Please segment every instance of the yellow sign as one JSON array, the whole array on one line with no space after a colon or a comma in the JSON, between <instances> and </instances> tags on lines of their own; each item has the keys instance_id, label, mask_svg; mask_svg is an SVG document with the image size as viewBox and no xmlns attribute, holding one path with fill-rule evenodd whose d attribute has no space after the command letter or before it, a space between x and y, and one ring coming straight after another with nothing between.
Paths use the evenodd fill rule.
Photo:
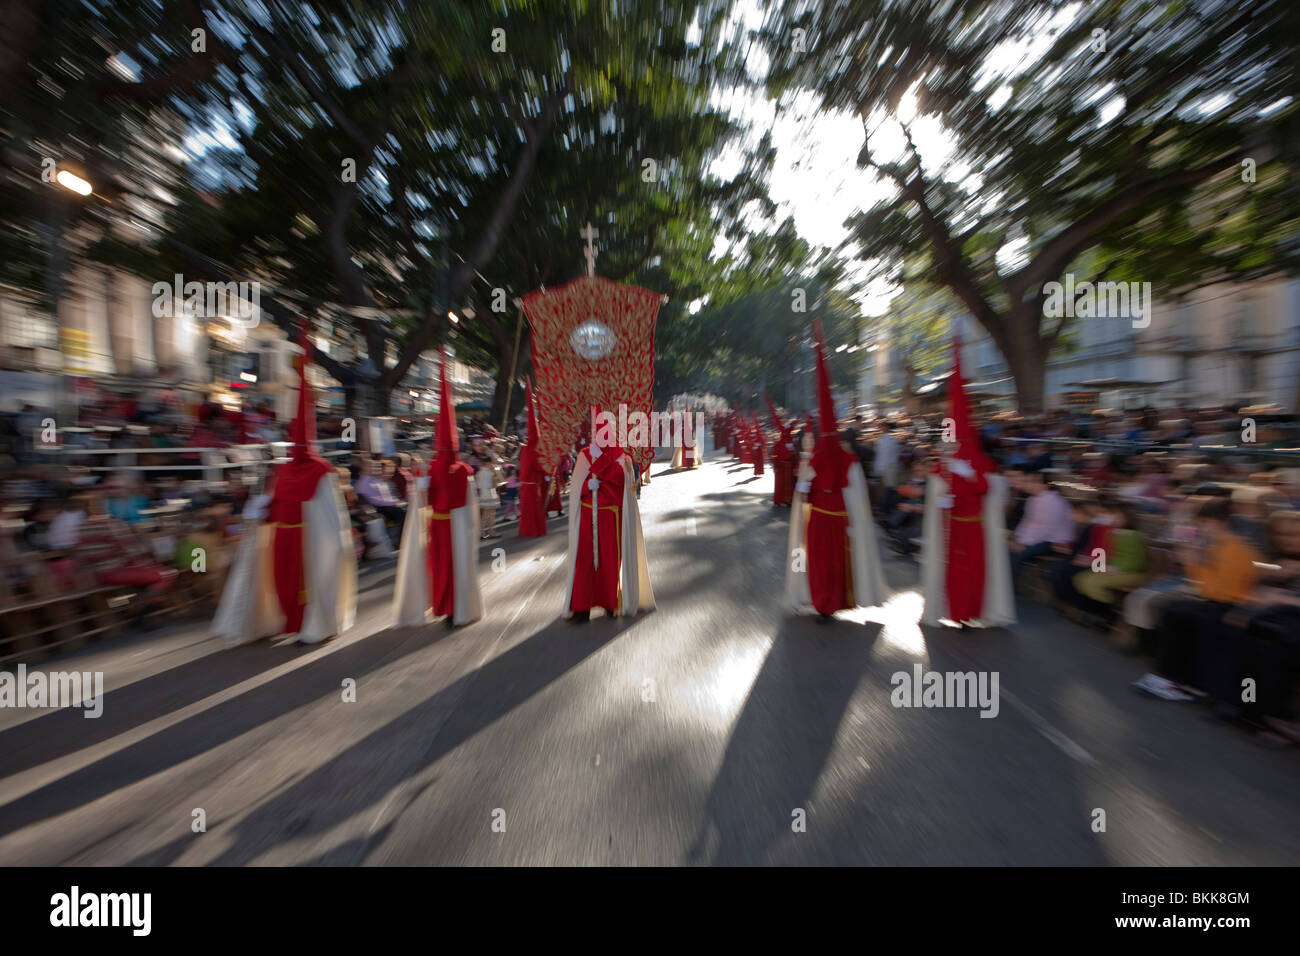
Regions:
<instances>
[{"instance_id":1,"label":"yellow sign","mask_svg":"<svg viewBox=\"0 0 1300 956\"><path fill-rule=\"evenodd\" d=\"M91 348L91 335L87 331L69 327L61 327L61 350L63 357L63 367L65 372L74 372L89 373L94 371L94 354Z\"/></svg>"}]
</instances>

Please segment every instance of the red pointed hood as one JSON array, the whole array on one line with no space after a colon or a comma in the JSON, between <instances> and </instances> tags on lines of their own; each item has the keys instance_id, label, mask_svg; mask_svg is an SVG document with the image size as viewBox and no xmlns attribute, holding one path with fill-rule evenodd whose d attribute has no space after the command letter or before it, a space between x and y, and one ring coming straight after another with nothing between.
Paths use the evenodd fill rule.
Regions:
<instances>
[{"instance_id":1,"label":"red pointed hood","mask_svg":"<svg viewBox=\"0 0 1300 956\"><path fill-rule=\"evenodd\" d=\"M825 475L837 484L846 471L849 455L842 446L831 388L826 357L826 349L822 327L819 319L813 318L816 347L816 361L820 430L810 465L819 477Z\"/></svg>"},{"instance_id":2,"label":"red pointed hood","mask_svg":"<svg viewBox=\"0 0 1300 956\"><path fill-rule=\"evenodd\" d=\"M299 337L299 344L303 351L302 355L294 357L293 363L298 373L298 397L296 414L290 426L289 438L293 445L291 453L294 460L311 456L311 446L316 440L315 406L313 391L307 379L306 368L312 357L312 349L308 334L308 324L304 321L300 328Z\"/></svg>"},{"instance_id":3,"label":"red pointed hood","mask_svg":"<svg viewBox=\"0 0 1300 956\"><path fill-rule=\"evenodd\" d=\"M782 420L775 405L769 396L765 393L764 397L774 426L784 436L787 432L787 426Z\"/></svg>"},{"instance_id":4,"label":"red pointed hood","mask_svg":"<svg viewBox=\"0 0 1300 956\"><path fill-rule=\"evenodd\" d=\"M959 335L954 335L953 345L954 353L952 374L948 382L950 413L955 425L955 436L959 447L953 458L968 460L977 473L985 474L996 470L994 464L985 454L978 434L973 425L961 364L961 344Z\"/></svg>"},{"instance_id":5,"label":"red pointed hood","mask_svg":"<svg viewBox=\"0 0 1300 956\"><path fill-rule=\"evenodd\" d=\"M280 466L275 472L273 496L276 500L306 502L314 496L320 480L332 467L323 459L313 453L312 445L316 438L315 406L313 392L307 379L306 368L312 354L308 333L309 325L305 320L300 328L299 341L304 353L293 360L299 376L299 390L296 415L290 426L289 437L293 445L289 462Z\"/></svg>"},{"instance_id":6,"label":"red pointed hood","mask_svg":"<svg viewBox=\"0 0 1300 956\"><path fill-rule=\"evenodd\" d=\"M822 326L818 318L813 319L816 348L816 366L819 414L820 418L820 435L838 435L838 427L826 356L826 349Z\"/></svg>"},{"instance_id":7,"label":"red pointed hood","mask_svg":"<svg viewBox=\"0 0 1300 956\"><path fill-rule=\"evenodd\" d=\"M436 467L445 473L458 461L459 441L457 435L455 408L447 372L447 359L444 347L440 351L440 404L435 428L434 445L434 457L430 468Z\"/></svg>"}]
</instances>

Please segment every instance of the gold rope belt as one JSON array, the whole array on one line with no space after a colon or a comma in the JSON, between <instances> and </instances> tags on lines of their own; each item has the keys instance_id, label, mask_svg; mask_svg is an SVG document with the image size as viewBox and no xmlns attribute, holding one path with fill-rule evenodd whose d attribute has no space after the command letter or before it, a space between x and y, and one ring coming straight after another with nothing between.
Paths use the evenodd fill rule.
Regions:
<instances>
[{"instance_id":1,"label":"gold rope belt","mask_svg":"<svg viewBox=\"0 0 1300 956\"><path fill-rule=\"evenodd\" d=\"M436 520L445 520L450 518L450 512L444 513L434 511L432 513L432 518Z\"/></svg>"},{"instance_id":2,"label":"gold rope belt","mask_svg":"<svg viewBox=\"0 0 1300 956\"><path fill-rule=\"evenodd\" d=\"M299 528L303 527L303 523L292 524L280 522L275 523L275 527L280 528Z\"/></svg>"},{"instance_id":3,"label":"gold rope belt","mask_svg":"<svg viewBox=\"0 0 1300 956\"><path fill-rule=\"evenodd\" d=\"M846 511L830 511L810 504L809 507L814 511L833 516L839 516L846 517L848 516Z\"/></svg>"},{"instance_id":4,"label":"gold rope belt","mask_svg":"<svg viewBox=\"0 0 1300 956\"><path fill-rule=\"evenodd\" d=\"M950 516L952 521L962 522L964 523L979 522L982 520L980 516L962 517L954 516Z\"/></svg>"},{"instance_id":5,"label":"gold rope belt","mask_svg":"<svg viewBox=\"0 0 1300 956\"><path fill-rule=\"evenodd\" d=\"M621 510L621 506L609 505L600 506L600 510L611 510L616 512ZM588 508L592 507L590 501L584 499L582 502L582 506Z\"/></svg>"}]
</instances>

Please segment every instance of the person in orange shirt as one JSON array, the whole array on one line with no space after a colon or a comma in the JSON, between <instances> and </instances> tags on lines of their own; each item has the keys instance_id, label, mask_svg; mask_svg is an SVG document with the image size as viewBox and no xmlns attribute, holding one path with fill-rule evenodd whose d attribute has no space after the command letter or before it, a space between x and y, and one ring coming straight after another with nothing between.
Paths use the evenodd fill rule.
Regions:
<instances>
[{"instance_id":1,"label":"person in orange shirt","mask_svg":"<svg viewBox=\"0 0 1300 956\"><path fill-rule=\"evenodd\" d=\"M1231 505L1226 498L1214 498L1202 504L1196 519L1200 542L1184 549L1180 557L1198 597L1174 601L1163 609L1156 632L1157 672L1145 675L1133 685L1140 691L1167 700L1192 700L1184 684L1202 688L1211 685L1213 675L1206 674L1206 664L1220 655L1215 653L1217 646L1227 640L1231 629L1238 626L1231 613L1249 599L1259 579L1261 557L1245 540L1231 531Z\"/></svg>"}]
</instances>

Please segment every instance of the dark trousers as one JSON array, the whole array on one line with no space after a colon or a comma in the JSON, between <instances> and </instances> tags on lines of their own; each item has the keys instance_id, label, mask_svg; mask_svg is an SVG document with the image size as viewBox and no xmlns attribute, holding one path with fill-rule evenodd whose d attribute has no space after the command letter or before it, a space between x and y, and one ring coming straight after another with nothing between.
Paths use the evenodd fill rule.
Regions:
<instances>
[{"instance_id":1,"label":"dark trousers","mask_svg":"<svg viewBox=\"0 0 1300 956\"><path fill-rule=\"evenodd\" d=\"M1013 581L1018 580L1024 565L1040 557L1054 553L1054 545L1050 542L1041 542L1024 547L1020 552L1012 552L1011 566Z\"/></svg>"},{"instance_id":2,"label":"dark trousers","mask_svg":"<svg viewBox=\"0 0 1300 956\"><path fill-rule=\"evenodd\" d=\"M1213 686L1212 691L1218 699L1237 708L1243 717L1257 721L1264 716L1295 720L1294 688L1300 673L1300 607L1278 606L1264 609L1252 617L1247 627L1232 634L1229 642L1230 672ZM1243 701L1243 682L1246 678L1254 681L1254 701Z\"/></svg>"},{"instance_id":3,"label":"dark trousers","mask_svg":"<svg viewBox=\"0 0 1300 956\"><path fill-rule=\"evenodd\" d=\"M1170 603L1163 609L1156 632L1157 672L1167 678L1208 690L1220 687L1226 675L1235 673L1236 669L1232 661L1233 653L1234 627L1222 619L1235 606L1227 603L1194 599L1182 599Z\"/></svg>"},{"instance_id":4,"label":"dark trousers","mask_svg":"<svg viewBox=\"0 0 1300 956\"><path fill-rule=\"evenodd\" d=\"M406 514L406 509L400 506L390 505L375 505L375 510L388 521L393 522L394 528L389 535L394 539L394 543L400 542Z\"/></svg>"}]
</instances>

